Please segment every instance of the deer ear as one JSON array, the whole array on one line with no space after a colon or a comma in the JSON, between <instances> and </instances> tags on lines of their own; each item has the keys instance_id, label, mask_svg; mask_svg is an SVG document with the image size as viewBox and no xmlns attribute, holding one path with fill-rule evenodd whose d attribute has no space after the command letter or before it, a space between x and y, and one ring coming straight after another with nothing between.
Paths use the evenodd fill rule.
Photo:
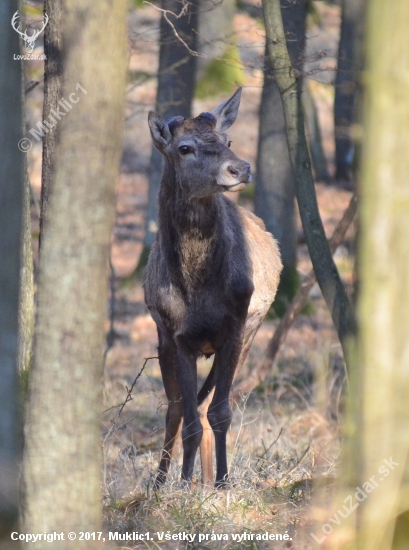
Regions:
<instances>
[{"instance_id":1,"label":"deer ear","mask_svg":"<svg viewBox=\"0 0 409 550\"><path fill-rule=\"evenodd\" d=\"M242 90L242 87L239 87L233 95L228 99L222 103L211 112L216 118L216 131L221 132L225 131L235 122L239 108Z\"/></svg>"},{"instance_id":2,"label":"deer ear","mask_svg":"<svg viewBox=\"0 0 409 550\"><path fill-rule=\"evenodd\" d=\"M156 148L161 152L163 152L164 148L171 142L172 136L167 123L161 116L154 112L150 110L148 117L148 122L153 142Z\"/></svg>"}]
</instances>

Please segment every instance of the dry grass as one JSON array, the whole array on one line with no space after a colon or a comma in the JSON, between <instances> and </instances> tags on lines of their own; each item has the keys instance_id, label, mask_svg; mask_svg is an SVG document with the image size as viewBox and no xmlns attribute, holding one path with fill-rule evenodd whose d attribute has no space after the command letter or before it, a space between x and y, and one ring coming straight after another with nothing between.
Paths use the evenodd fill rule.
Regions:
<instances>
[{"instance_id":1,"label":"dry grass","mask_svg":"<svg viewBox=\"0 0 409 550\"><path fill-rule=\"evenodd\" d=\"M257 391L243 396L234 406L234 415L229 437L228 455L231 484L229 490L216 491L200 483L200 461L198 457L191 489L184 488L180 481L181 454L173 461L166 485L156 494L151 489L157 466L164 432L164 418L166 407L157 361L150 361L132 400L126 406L113 431L104 442L103 480L105 527L106 531L150 533L154 541L127 541L127 548L254 548L306 548L310 546L297 546L297 538L308 524L308 509L316 481L323 477L332 479L336 473L336 462L339 451L339 400L344 378L338 348L327 343L314 353L304 353L303 360L283 357L274 372ZM132 381L128 378L121 385L116 378L107 389L107 400L110 405L123 402ZM292 540L278 542L249 540L233 541L232 534L258 534L267 532L283 534L287 532ZM158 540L157 532L197 534L194 543ZM105 435L117 415L118 408L104 414ZM199 534L212 534L228 536L228 540L198 541ZM201 360L198 370L203 377L210 364Z\"/></svg>"}]
</instances>

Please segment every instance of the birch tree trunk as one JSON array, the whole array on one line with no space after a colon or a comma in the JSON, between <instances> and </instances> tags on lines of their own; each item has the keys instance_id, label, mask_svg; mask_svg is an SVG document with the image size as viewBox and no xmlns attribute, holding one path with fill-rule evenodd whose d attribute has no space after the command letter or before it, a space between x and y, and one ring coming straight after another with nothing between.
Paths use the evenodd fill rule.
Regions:
<instances>
[{"instance_id":1,"label":"birch tree trunk","mask_svg":"<svg viewBox=\"0 0 409 550\"><path fill-rule=\"evenodd\" d=\"M107 291L109 241L115 214L115 178L118 169L120 153L127 54L126 0L65 0L63 5L62 40L64 47L63 95L73 105L60 121L59 139L56 144L53 192L50 196L46 228L43 236L38 293L38 320L34 358L29 387L29 398L25 436L24 474L25 490L25 531L29 533L102 531L100 481L99 414L101 399L101 382ZM75 541L75 548L101 548L103 541ZM52 542L53 548L65 550L71 543L65 540ZM46 540L35 543L37 549L50 547Z\"/></svg>"}]
</instances>

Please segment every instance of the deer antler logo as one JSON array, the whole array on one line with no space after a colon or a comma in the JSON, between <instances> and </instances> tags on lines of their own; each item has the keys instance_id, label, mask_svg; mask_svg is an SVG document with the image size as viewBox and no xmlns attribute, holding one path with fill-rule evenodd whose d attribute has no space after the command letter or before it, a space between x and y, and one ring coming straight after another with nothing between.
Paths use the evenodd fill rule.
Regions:
<instances>
[{"instance_id":1,"label":"deer antler logo","mask_svg":"<svg viewBox=\"0 0 409 550\"><path fill-rule=\"evenodd\" d=\"M44 20L42 28L39 30L33 30L33 33L30 35L27 34L27 31L22 32L20 23L17 27L17 23L19 19L19 13L17 10L11 21L12 28L21 35L23 39L28 52L28 53L32 53L33 49L34 49L35 41L37 38L45 28L48 22L49 18L47 14L44 14Z\"/></svg>"}]
</instances>

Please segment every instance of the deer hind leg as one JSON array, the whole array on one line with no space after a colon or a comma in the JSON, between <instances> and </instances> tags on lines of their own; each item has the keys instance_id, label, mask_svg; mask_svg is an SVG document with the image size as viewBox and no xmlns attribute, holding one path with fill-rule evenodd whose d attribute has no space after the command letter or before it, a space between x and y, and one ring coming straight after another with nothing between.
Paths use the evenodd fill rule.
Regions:
<instances>
[{"instance_id":1,"label":"deer hind leg","mask_svg":"<svg viewBox=\"0 0 409 550\"><path fill-rule=\"evenodd\" d=\"M198 408L201 422L203 429L203 434L200 446L201 465L202 473L202 481L203 485L213 485L214 480L213 469L213 460L214 440L213 431L208 420L207 415L209 406L213 398L214 388L213 388Z\"/></svg>"},{"instance_id":2,"label":"deer hind leg","mask_svg":"<svg viewBox=\"0 0 409 550\"><path fill-rule=\"evenodd\" d=\"M168 401L168 408L166 416L166 430L165 441L161 456L156 479L154 485L154 490L158 490L165 481L169 467L176 439L180 431L182 416L182 399L179 384L177 379L174 365L176 359L175 348L174 344L159 333L159 361L165 390Z\"/></svg>"}]
</instances>

